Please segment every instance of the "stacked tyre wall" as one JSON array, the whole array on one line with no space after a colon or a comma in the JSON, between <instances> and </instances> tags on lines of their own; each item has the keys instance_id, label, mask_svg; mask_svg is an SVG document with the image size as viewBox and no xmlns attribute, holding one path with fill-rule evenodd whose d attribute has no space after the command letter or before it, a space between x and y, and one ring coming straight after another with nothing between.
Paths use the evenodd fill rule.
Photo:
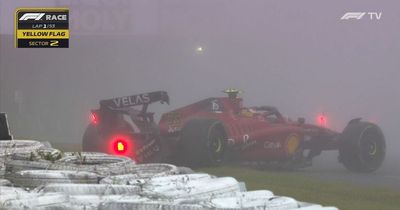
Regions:
<instances>
[{"instance_id":1,"label":"stacked tyre wall","mask_svg":"<svg viewBox=\"0 0 400 210\"><path fill-rule=\"evenodd\" d=\"M242 183L231 177L218 177L208 174L195 172L190 169L167 164L137 164L127 157L113 156L101 153L64 153L54 148L50 144L31 140L12 140L10 141L0 141L0 209L138 209L192 210L203 209L231 210L242 209L258 209L283 210L290 209L313 210L335 210L335 207L324 207L320 205L297 201L293 198L275 195L269 190L246 191L245 183Z\"/></svg>"}]
</instances>

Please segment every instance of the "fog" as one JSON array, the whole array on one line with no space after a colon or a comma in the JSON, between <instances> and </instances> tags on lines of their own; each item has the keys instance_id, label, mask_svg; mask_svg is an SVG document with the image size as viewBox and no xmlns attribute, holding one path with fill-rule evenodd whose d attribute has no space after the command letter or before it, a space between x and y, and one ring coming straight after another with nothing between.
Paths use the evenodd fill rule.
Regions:
<instances>
[{"instance_id":1,"label":"fog","mask_svg":"<svg viewBox=\"0 0 400 210\"><path fill-rule=\"evenodd\" d=\"M387 159L383 170L400 171L397 161L400 147L398 136L400 99L399 94L400 15L398 9L400 5L399 1L322 1L314 0L292 1L275 1L203 0L199 1L177 0L162 1L148 0L133 1L119 0L112 3L100 0L76 1L72 4L67 1L12 1L0 0L0 111L8 113L12 131L17 138L32 138L67 143L80 143L85 128L88 123L90 109L98 107L98 100L156 90L167 90L172 104L150 107L158 114L209 96L222 96L221 90L231 86L243 90L244 105L273 105L278 107L282 113L292 118L305 117L308 122L314 123L316 115L324 111L328 117L329 127L341 131L351 118L360 117L379 124L384 132L388 144ZM71 36L69 49L15 49L13 45L12 24L15 7L27 7L50 6L65 6L71 9ZM380 20L370 20L368 16L360 20L339 20L347 12L383 12ZM198 46L203 48L202 52L195 51ZM99 12L93 16L88 11Z\"/></svg>"}]
</instances>

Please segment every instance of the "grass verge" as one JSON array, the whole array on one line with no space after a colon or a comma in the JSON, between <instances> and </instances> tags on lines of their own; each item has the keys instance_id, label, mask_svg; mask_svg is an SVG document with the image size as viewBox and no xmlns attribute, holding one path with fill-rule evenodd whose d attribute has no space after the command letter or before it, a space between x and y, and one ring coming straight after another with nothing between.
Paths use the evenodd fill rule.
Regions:
<instances>
[{"instance_id":1,"label":"grass verge","mask_svg":"<svg viewBox=\"0 0 400 210\"><path fill-rule=\"evenodd\" d=\"M254 190L265 189L273 191L277 195L282 195L292 197L298 200L303 201L321 204L325 206L335 206L342 210L396 210L400 209L400 191L396 191L392 189L373 187L367 187L338 182L328 182L309 177L303 174L291 172L263 171L244 167L234 166L225 166L216 168L203 168L199 170L208 173L219 176L230 176L234 177L238 180L245 182L248 190Z\"/></svg>"}]
</instances>

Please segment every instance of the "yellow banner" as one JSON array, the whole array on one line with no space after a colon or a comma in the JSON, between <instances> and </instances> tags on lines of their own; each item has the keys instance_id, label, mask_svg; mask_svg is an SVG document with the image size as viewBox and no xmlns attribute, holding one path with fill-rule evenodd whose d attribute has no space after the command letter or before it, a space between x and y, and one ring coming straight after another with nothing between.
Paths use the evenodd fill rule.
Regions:
<instances>
[{"instance_id":1,"label":"yellow banner","mask_svg":"<svg viewBox=\"0 0 400 210\"><path fill-rule=\"evenodd\" d=\"M68 39L69 37L69 30L23 30L19 29L18 31L17 29L17 39L45 39L49 38L58 39Z\"/></svg>"}]
</instances>

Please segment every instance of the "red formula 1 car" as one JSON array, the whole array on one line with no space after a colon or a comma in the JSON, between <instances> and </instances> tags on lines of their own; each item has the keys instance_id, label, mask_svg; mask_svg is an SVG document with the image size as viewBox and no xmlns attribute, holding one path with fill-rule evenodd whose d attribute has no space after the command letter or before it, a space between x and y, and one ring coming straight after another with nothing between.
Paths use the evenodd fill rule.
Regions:
<instances>
[{"instance_id":1,"label":"red formula 1 car","mask_svg":"<svg viewBox=\"0 0 400 210\"><path fill-rule=\"evenodd\" d=\"M88 127L83 138L83 151L98 151L129 156L140 162L172 162L176 164L194 167L219 165L225 161L265 162L293 168L305 167L311 165L311 160L325 150L339 150L339 161L349 170L359 172L371 172L377 170L383 162L385 155L385 140L381 129L375 124L363 121L359 118L350 121L344 131L340 133L321 126L306 124L302 118L295 122L285 119L274 106L242 107L242 99L238 97L238 90L225 90L229 97L208 98L178 109L163 114L158 125L154 122L153 113L147 111L148 105L155 102L168 103L169 99L166 92L160 91L100 101L100 109L92 110L92 122ZM142 106L141 110L134 109L137 106Z\"/></svg>"}]
</instances>

